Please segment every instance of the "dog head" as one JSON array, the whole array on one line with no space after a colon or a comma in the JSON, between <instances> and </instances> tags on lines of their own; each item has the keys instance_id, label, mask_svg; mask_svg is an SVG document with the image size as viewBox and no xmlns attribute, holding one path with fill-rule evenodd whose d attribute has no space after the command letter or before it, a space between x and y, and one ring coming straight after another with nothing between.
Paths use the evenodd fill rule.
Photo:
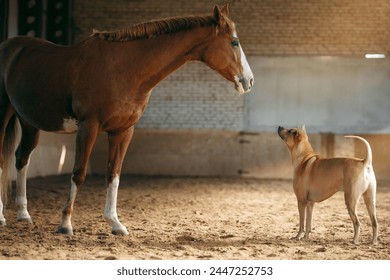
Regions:
<instances>
[{"instance_id":1,"label":"dog head","mask_svg":"<svg viewBox=\"0 0 390 280\"><path fill-rule=\"evenodd\" d=\"M296 128L289 129L279 126L278 129L278 133L281 138L286 144L290 151L295 147L296 147L303 141L307 142L308 141L308 137L306 131L305 126L302 127L302 129Z\"/></svg>"}]
</instances>

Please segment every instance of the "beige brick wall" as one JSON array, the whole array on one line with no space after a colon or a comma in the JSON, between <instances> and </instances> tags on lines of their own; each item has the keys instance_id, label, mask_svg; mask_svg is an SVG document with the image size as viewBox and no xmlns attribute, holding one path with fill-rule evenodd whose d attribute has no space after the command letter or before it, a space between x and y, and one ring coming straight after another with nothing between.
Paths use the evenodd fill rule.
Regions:
<instances>
[{"instance_id":1,"label":"beige brick wall","mask_svg":"<svg viewBox=\"0 0 390 280\"><path fill-rule=\"evenodd\" d=\"M367 52L382 52L389 53L390 45L390 1L386 0L287 0L241 0L219 1L197 0L188 1L156 0L115 0L109 1L79 0L74 2L73 7L74 22L76 29L76 42L89 35L92 28L105 29L115 29L141 22L164 17L180 15L209 13L215 3L220 4L230 2L232 19L237 23L239 35L248 55L361 55Z\"/></svg>"},{"instance_id":2,"label":"beige brick wall","mask_svg":"<svg viewBox=\"0 0 390 280\"><path fill-rule=\"evenodd\" d=\"M252 54L271 55L361 55L367 52L389 52L390 44L390 1L384 0L353 0L297 0L293 1L277 0L268 0L266 1L250 1L245 5L240 5L248 1L232 2L241 8L236 19L243 27L241 31L241 36L245 36L248 52Z\"/></svg>"},{"instance_id":3,"label":"beige brick wall","mask_svg":"<svg viewBox=\"0 0 390 280\"><path fill-rule=\"evenodd\" d=\"M384 0L236 0L224 1L194 0L190 1L154 0L113 0L109 1L97 0L78 0L73 2L73 15L75 42L78 42L90 35L93 28L104 30L114 30L130 26L137 23L172 16L211 13L214 5L230 2L231 18L235 21L240 39L250 64L259 56L283 56L306 55L337 56L362 56L367 52L389 53L390 45L390 0ZM245 99L236 95L231 83L227 82L217 74L200 63L190 63L166 79L155 88L148 107L137 127L145 128L202 129L224 129L238 131L244 130ZM255 87L260 85L255 83Z\"/></svg>"}]
</instances>

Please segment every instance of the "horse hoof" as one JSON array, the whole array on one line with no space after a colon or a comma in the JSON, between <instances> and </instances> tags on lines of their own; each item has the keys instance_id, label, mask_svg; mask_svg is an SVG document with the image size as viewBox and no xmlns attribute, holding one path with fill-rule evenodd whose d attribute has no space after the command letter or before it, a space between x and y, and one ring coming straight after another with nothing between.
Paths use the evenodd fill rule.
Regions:
<instances>
[{"instance_id":1,"label":"horse hoof","mask_svg":"<svg viewBox=\"0 0 390 280\"><path fill-rule=\"evenodd\" d=\"M32 224L33 223L31 218L18 218L17 221L19 222L23 222L24 221L29 224Z\"/></svg>"},{"instance_id":2,"label":"horse hoof","mask_svg":"<svg viewBox=\"0 0 390 280\"><path fill-rule=\"evenodd\" d=\"M0 226L6 226L6 221L4 220L0 220Z\"/></svg>"},{"instance_id":3,"label":"horse hoof","mask_svg":"<svg viewBox=\"0 0 390 280\"><path fill-rule=\"evenodd\" d=\"M117 235L125 236L129 235L129 233L126 228L120 228L116 229L112 229L112 234Z\"/></svg>"},{"instance_id":4,"label":"horse hoof","mask_svg":"<svg viewBox=\"0 0 390 280\"><path fill-rule=\"evenodd\" d=\"M61 226L57 229L57 233L64 234L64 235L68 235L72 236L73 234L73 230L72 228L68 228L62 227Z\"/></svg>"}]
</instances>

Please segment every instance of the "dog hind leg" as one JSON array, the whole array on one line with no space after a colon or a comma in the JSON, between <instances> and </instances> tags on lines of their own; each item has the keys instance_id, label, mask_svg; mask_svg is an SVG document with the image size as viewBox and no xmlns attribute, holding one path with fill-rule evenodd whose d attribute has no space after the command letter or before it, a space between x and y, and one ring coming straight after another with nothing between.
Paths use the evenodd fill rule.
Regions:
<instances>
[{"instance_id":1,"label":"dog hind leg","mask_svg":"<svg viewBox=\"0 0 390 280\"><path fill-rule=\"evenodd\" d=\"M346 206L354 227L354 234L353 243L357 245L359 243L358 238L359 240L360 228L360 222L357 215L357 204L359 200L359 198L354 198L352 194L349 194L347 191L344 193Z\"/></svg>"},{"instance_id":2,"label":"dog hind leg","mask_svg":"<svg viewBox=\"0 0 390 280\"><path fill-rule=\"evenodd\" d=\"M373 232L372 243L373 244L377 244L378 230L378 225L376 216L376 212L375 199L376 201L375 194L376 184L370 184L369 188L368 189L363 195L364 201L370 218Z\"/></svg>"}]
</instances>

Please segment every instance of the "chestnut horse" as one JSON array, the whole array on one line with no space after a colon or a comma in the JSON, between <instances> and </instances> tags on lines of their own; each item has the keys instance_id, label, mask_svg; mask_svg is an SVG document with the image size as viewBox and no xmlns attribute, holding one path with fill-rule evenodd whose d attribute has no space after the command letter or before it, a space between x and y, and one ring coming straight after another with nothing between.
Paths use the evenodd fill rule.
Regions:
<instances>
[{"instance_id":1,"label":"chestnut horse","mask_svg":"<svg viewBox=\"0 0 390 280\"><path fill-rule=\"evenodd\" d=\"M22 134L19 145L15 152L17 176L16 181L16 203L18 210L17 219L32 222L27 209L26 184L26 174L31 153L37 145L40 130L61 133L77 133L75 162L72 173L70 193L62 211L62 220L58 229L59 233L73 235L71 217L76 196L85 179L89 157L98 134L103 131L108 134L109 150L107 169L107 194L103 217L111 227L114 234L127 235L128 231L118 218L116 209L119 180L123 160L134 131L134 126L146 108L152 89L162 80L188 61L201 61L233 83L240 94L249 92L253 85L253 76L238 39L234 22L228 18L228 5L221 8L215 5L212 15L200 16L177 17L140 24L126 29L113 32L104 32L94 31L90 37L75 46L59 46L43 40L29 37L15 37L0 44L0 171L2 179L0 189L3 196L8 193L10 158L14 150L14 127L16 118L20 123ZM0 224L5 226L5 219L3 215L3 204L0 199Z\"/></svg>"}]
</instances>

